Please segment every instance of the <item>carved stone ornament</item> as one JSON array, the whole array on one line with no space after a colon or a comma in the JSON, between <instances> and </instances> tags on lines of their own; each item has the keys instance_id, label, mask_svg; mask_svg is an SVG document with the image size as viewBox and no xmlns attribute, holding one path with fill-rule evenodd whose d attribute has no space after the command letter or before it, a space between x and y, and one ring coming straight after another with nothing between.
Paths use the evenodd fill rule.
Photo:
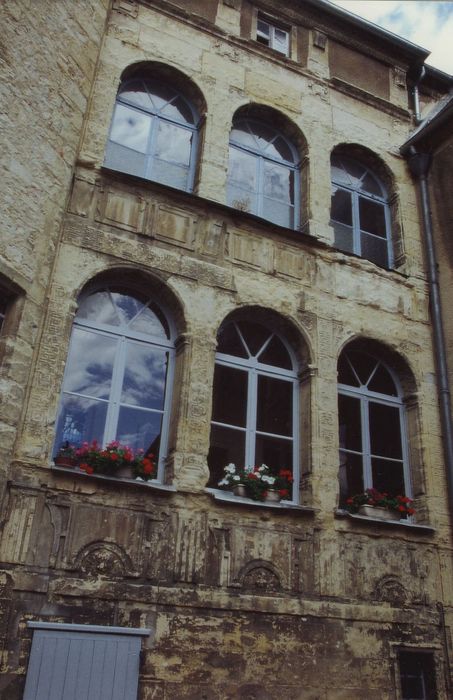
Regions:
<instances>
[{"instance_id":1,"label":"carved stone ornament","mask_svg":"<svg viewBox=\"0 0 453 700\"><path fill-rule=\"evenodd\" d=\"M93 576L117 577L121 577L131 573L132 565L130 559L119 546L112 543L99 542L101 543L93 543L82 549L78 554L76 566L82 573Z\"/></svg>"},{"instance_id":2,"label":"carved stone ornament","mask_svg":"<svg viewBox=\"0 0 453 700\"><path fill-rule=\"evenodd\" d=\"M240 577L243 590L244 589L261 593L276 592L282 589L280 578L272 564L267 562L260 563L249 563L244 569Z\"/></svg>"},{"instance_id":3,"label":"carved stone ornament","mask_svg":"<svg viewBox=\"0 0 453 700\"><path fill-rule=\"evenodd\" d=\"M377 581L374 592L376 600L388 602L397 607L403 606L406 602L408 597L407 591L398 578L391 576L385 576Z\"/></svg>"}]
</instances>

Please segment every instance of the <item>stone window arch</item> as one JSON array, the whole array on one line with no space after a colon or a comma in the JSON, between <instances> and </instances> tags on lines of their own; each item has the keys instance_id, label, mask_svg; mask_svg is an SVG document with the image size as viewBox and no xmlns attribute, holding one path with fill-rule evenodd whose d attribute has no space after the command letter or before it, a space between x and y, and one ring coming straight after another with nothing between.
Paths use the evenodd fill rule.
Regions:
<instances>
[{"instance_id":1,"label":"stone window arch","mask_svg":"<svg viewBox=\"0 0 453 700\"><path fill-rule=\"evenodd\" d=\"M81 297L73 325L58 414L54 453L66 442L76 446L95 440L103 446L115 439L132 448L156 455L158 466L157 479L162 480L168 445L169 422L175 357L175 328L170 315L152 292L145 293L116 284L103 284L89 288Z\"/></svg>"},{"instance_id":2,"label":"stone window arch","mask_svg":"<svg viewBox=\"0 0 453 700\"><path fill-rule=\"evenodd\" d=\"M353 342L342 351L338 363L338 397L340 464L340 504L345 505L347 498L371 488L394 495L413 496L412 479L409 466L410 462L408 407L410 397L406 394L404 385L394 364L375 345L362 342Z\"/></svg>"},{"instance_id":3,"label":"stone window arch","mask_svg":"<svg viewBox=\"0 0 453 700\"><path fill-rule=\"evenodd\" d=\"M365 149L345 145L334 149L331 158L331 179L332 191L330 215L335 237L335 246L342 251L355 254L385 268L391 268L402 263L403 252L397 214L397 199L394 193L394 185L387 168Z\"/></svg>"},{"instance_id":4,"label":"stone window arch","mask_svg":"<svg viewBox=\"0 0 453 700\"><path fill-rule=\"evenodd\" d=\"M227 319L219 331L214 374L210 448L208 458L210 477L209 485L215 488L223 476L224 467L231 462L240 467L267 464L275 474L281 469L291 469L293 476L293 493L287 498L298 503L301 455L300 446L300 362L290 338L284 330L264 315L243 314Z\"/></svg>"},{"instance_id":5,"label":"stone window arch","mask_svg":"<svg viewBox=\"0 0 453 700\"><path fill-rule=\"evenodd\" d=\"M301 175L302 159L301 155L305 150L305 142L295 127L284 116L258 106L248 106L248 108L239 110L234 117L229 140L229 164L227 184L227 205L254 214L281 226L289 228L299 228L301 220Z\"/></svg>"},{"instance_id":6,"label":"stone window arch","mask_svg":"<svg viewBox=\"0 0 453 700\"><path fill-rule=\"evenodd\" d=\"M188 78L184 82L184 77L177 72L164 67L144 64L126 72L119 86L110 128L104 163L109 168L158 182L186 191L193 191L199 147L199 133L202 121L200 109L204 101L196 94L197 99L192 95L193 89Z\"/></svg>"}]
</instances>

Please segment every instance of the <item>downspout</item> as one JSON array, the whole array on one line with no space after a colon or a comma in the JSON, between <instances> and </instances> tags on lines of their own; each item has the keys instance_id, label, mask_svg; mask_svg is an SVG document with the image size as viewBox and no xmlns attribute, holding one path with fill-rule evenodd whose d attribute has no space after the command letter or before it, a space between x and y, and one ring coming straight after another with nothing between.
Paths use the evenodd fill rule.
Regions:
<instances>
[{"instance_id":1,"label":"downspout","mask_svg":"<svg viewBox=\"0 0 453 700\"><path fill-rule=\"evenodd\" d=\"M453 431L451 417L451 408L446 356L446 349L442 321L438 271L435 254L432 225L429 189L427 176L431 162L431 154L417 152L414 146L410 146L407 155L408 165L412 175L418 181L419 185L424 234L431 315L434 343L434 350L437 368L440 415L443 437L444 454L446 466L448 491L450 503L450 512L453 517Z\"/></svg>"},{"instance_id":2,"label":"downspout","mask_svg":"<svg viewBox=\"0 0 453 700\"><path fill-rule=\"evenodd\" d=\"M420 70L419 76L415 82L413 89L414 111L414 118L416 125L420 124L422 120L421 115L420 102L419 89L419 85L422 81L426 73L425 65L423 65Z\"/></svg>"}]
</instances>

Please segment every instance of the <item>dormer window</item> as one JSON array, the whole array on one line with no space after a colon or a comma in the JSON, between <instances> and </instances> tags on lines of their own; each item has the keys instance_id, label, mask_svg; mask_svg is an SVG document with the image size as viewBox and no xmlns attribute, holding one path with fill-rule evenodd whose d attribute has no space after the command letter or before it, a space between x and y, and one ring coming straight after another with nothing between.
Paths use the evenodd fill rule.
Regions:
<instances>
[{"instance_id":1,"label":"dormer window","mask_svg":"<svg viewBox=\"0 0 453 700\"><path fill-rule=\"evenodd\" d=\"M256 40L260 43L265 45L279 52L286 56L289 56L289 32L286 30L276 26L262 16L258 14L257 23L257 29Z\"/></svg>"}]
</instances>

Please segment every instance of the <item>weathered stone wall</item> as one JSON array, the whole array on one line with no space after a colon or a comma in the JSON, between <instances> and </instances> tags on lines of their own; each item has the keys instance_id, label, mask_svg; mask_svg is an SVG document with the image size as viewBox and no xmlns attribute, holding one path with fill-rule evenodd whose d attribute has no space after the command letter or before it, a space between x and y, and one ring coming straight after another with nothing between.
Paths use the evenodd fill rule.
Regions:
<instances>
[{"instance_id":1,"label":"weathered stone wall","mask_svg":"<svg viewBox=\"0 0 453 700\"><path fill-rule=\"evenodd\" d=\"M12 290L12 298L0 344L2 363L1 373L0 440L0 470L3 476L14 441L32 370L33 350L39 341L49 282L64 209L93 79L106 17L107 1L39 0L38 4L25 0L13 0L0 5L0 19L2 33L0 47L0 91L2 106L1 150L2 192L0 251L0 282L3 290Z\"/></svg>"},{"instance_id":2,"label":"weathered stone wall","mask_svg":"<svg viewBox=\"0 0 453 700\"><path fill-rule=\"evenodd\" d=\"M39 338L3 508L0 559L4 563L0 591L4 615L2 700L20 700L31 640L27 619L153 628L141 667L141 700L238 699L350 700L361 697L389 700L398 697L397 648L404 645L434 652L440 700L447 700L453 599L451 539L416 191L398 150L410 127L403 63L391 56L383 66L377 95L343 74L330 76L328 39L324 47L308 21L296 29L300 62L282 57L248 39L240 1L219 2L215 18L196 19L202 3L193 1L185 12L180 3L115 1L100 53L86 119L79 115L80 150L68 199L65 194L71 167L55 201L66 210L47 292ZM165 287L179 333L175 391L171 417L170 457L163 485L157 487L69 474L50 468L56 413L72 322L79 293L91 279L110 270L113 280L139 274L149 290ZM215 341L220 324L230 312L244 307L279 315L291 329L302 363L300 507L263 507L223 501L206 491ZM372 338L409 369L414 382L408 404L412 477L417 506L416 524L390 524L354 519L338 511L337 359L345 343L356 337ZM184 73L202 91L207 107L196 192L187 194L101 168L118 83L125 68L141 61L160 62ZM234 112L247 103L259 103L280 111L306 139L304 233L284 230L224 206L229 133ZM335 251L329 222L331 150L348 142L374 151L392 175L395 219L401 242L398 269L384 270L367 261ZM41 249L49 256L58 227L56 212ZM74 26L66 13L63 26Z\"/></svg>"}]
</instances>

